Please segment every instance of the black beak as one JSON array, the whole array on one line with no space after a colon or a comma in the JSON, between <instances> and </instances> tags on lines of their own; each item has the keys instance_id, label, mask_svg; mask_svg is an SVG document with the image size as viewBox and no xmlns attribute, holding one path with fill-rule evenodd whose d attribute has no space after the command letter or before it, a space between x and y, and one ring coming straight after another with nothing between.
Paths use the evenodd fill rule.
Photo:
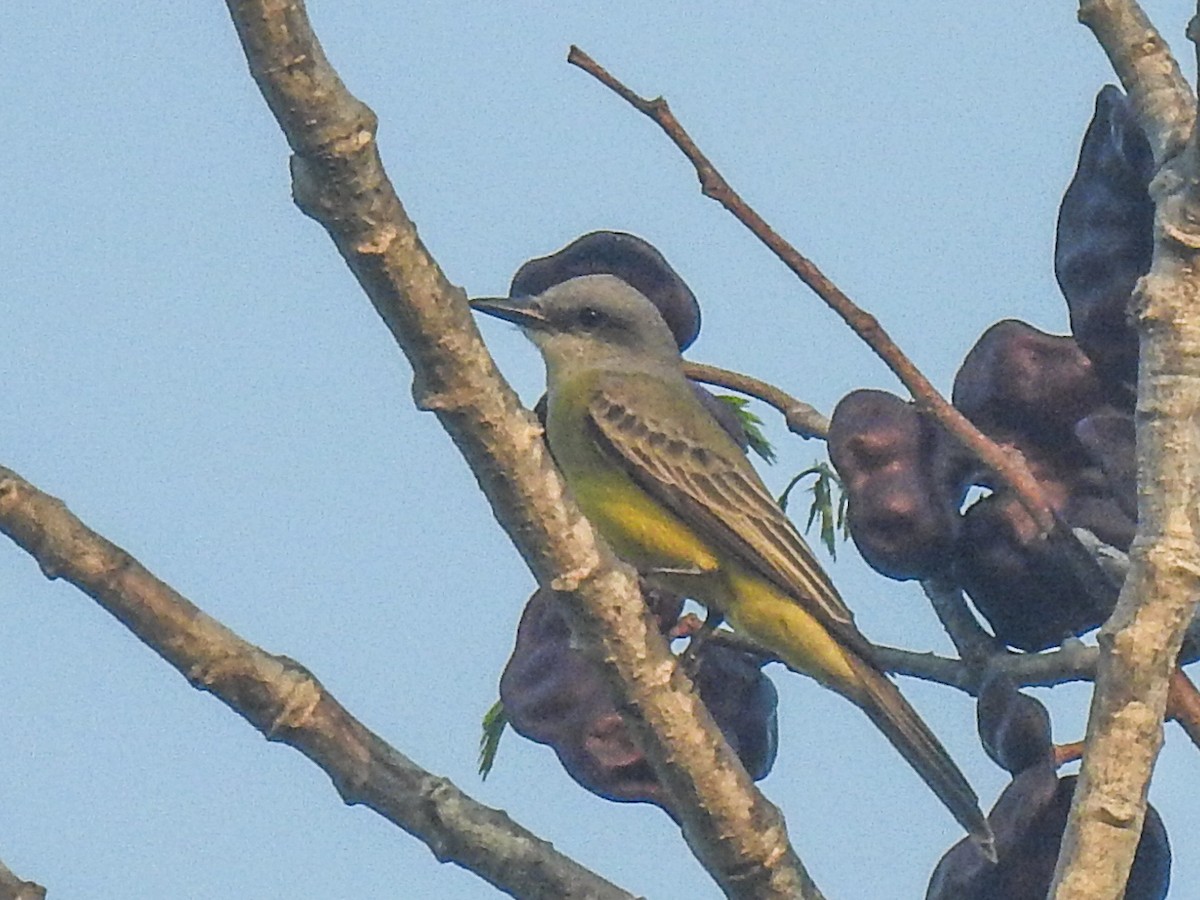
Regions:
<instances>
[{"instance_id":1,"label":"black beak","mask_svg":"<svg viewBox=\"0 0 1200 900\"><path fill-rule=\"evenodd\" d=\"M468 301L472 309L513 323L523 328L532 329L546 328L546 319L535 303L525 297L518 298L476 298Z\"/></svg>"}]
</instances>

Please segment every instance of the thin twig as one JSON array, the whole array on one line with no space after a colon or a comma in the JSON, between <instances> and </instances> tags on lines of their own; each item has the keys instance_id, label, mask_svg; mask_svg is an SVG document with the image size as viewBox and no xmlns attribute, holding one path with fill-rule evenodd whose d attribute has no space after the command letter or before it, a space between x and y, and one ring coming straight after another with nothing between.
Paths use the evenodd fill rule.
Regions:
<instances>
[{"instance_id":1,"label":"thin twig","mask_svg":"<svg viewBox=\"0 0 1200 900\"><path fill-rule=\"evenodd\" d=\"M1176 669L1172 675L1168 690L1167 707L1167 715L1178 724L1196 746L1200 748L1200 693L1182 669Z\"/></svg>"},{"instance_id":2,"label":"thin twig","mask_svg":"<svg viewBox=\"0 0 1200 900\"><path fill-rule=\"evenodd\" d=\"M873 660L886 672L952 687L974 696L983 680L1001 673L1017 687L1048 687L1076 681L1087 681L1093 679L1098 652L1096 648L1076 639L1065 642L1059 649L1035 653L1017 653L1006 650L989 656L985 675L961 659L883 645L873 646ZM765 662L783 662L767 650L746 637L735 632L720 629L709 634L706 640L711 643L719 643L756 655ZM701 620L689 614L676 636L687 636L699 626Z\"/></svg>"},{"instance_id":3,"label":"thin twig","mask_svg":"<svg viewBox=\"0 0 1200 900\"><path fill-rule=\"evenodd\" d=\"M964 661L981 677L993 657L1005 653L1003 645L994 637L985 631L967 607L962 591L957 585L932 578L922 581L921 585L942 625Z\"/></svg>"},{"instance_id":4,"label":"thin twig","mask_svg":"<svg viewBox=\"0 0 1200 900\"><path fill-rule=\"evenodd\" d=\"M788 394L784 391L768 383L744 374L710 365L685 360L684 366L685 374L691 379L735 391L760 400L774 408L783 415L790 431L802 437L826 439L830 421L812 406Z\"/></svg>"},{"instance_id":5,"label":"thin twig","mask_svg":"<svg viewBox=\"0 0 1200 900\"><path fill-rule=\"evenodd\" d=\"M988 438L945 399L899 348L874 316L861 309L811 262L794 248L737 194L680 124L663 98L646 99L638 96L577 46L571 46L567 61L591 75L639 111L653 120L692 163L699 179L702 193L720 203L756 236L860 336L906 386L921 409L931 415L1012 489L1044 535L1055 529L1056 521L1039 485L1017 451L1003 448Z\"/></svg>"},{"instance_id":6,"label":"thin twig","mask_svg":"<svg viewBox=\"0 0 1200 900\"><path fill-rule=\"evenodd\" d=\"M1085 742L1081 740L1064 744L1056 744L1053 749L1054 761L1055 767L1061 767L1066 764L1080 760L1084 754L1085 746Z\"/></svg>"},{"instance_id":7,"label":"thin twig","mask_svg":"<svg viewBox=\"0 0 1200 900\"><path fill-rule=\"evenodd\" d=\"M1003 673L1016 687L1049 687L1071 682L1090 680L1094 675L1097 649L1077 641L1056 650L1034 653L1004 653L990 658L987 673ZM886 646L876 646L874 659L888 672L953 687L974 696L979 689L980 677L975 669L959 659Z\"/></svg>"}]
</instances>

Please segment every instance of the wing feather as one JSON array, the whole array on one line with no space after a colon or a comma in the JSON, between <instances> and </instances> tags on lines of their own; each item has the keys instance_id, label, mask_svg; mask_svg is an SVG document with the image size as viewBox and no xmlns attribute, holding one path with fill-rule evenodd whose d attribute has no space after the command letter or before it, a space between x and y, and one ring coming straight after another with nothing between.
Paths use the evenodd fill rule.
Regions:
<instances>
[{"instance_id":1,"label":"wing feather","mask_svg":"<svg viewBox=\"0 0 1200 900\"><path fill-rule=\"evenodd\" d=\"M843 644L869 660L872 648L853 623L853 616L793 523L786 517L744 455L704 409L697 409L703 418L666 414L682 402L695 402L690 392L675 395L672 385L633 374L606 378L600 383L588 407L588 419L597 442L621 462L638 485L698 530L708 540L733 555L751 570L772 583L816 617Z\"/></svg>"}]
</instances>

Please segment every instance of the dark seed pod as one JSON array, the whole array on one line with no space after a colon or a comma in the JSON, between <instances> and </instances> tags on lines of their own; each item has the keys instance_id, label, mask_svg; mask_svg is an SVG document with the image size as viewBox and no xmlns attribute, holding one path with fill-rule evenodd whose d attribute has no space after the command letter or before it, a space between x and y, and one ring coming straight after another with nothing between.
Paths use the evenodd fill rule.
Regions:
<instances>
[{"instance_id":1,"label":"dark seed pod","mask_svg":"<svg viewBox=\"0 0 1200 900\"><path fill-rule=\"evenodd\" d=\"M1135 427L1132 414L1116 410L1106 409L1095 412L1076 423L1075 434L1089 456L1102 471L1107 491L1125 514L1129 522L1136 522L1137 512L1136 482ZM1127 543L1113 546L1127 547Z\"/></svg>"},{"instance_id":2,"label":"dark seed pod","mask_svg":"<svg viewBox=\"0 0 1200 900\"><path fill-rule=\"evenodd\" d=\"M778 695L773 683L761 670L766 661L752 654L723 645L716 641L710 641L702 645L697 655L694 682L700 696L750 776L755 780L763 779L770 771L774 763L778 747L777 707Z\"/></svg>"},{"instance_id":3,"label":"dark seed pod","mask_svg":"<svg viewBox=\"0 0 1200 900\"><path fill-rule=\"evenodd\" d=\"M1076 172L1064 195L1059 214L1055 254L1055 273L1069 308L1073 335L1108 380L1129 386L1136 381L1138 341L1128 319L1128 306L1136 281L1149 270L1153 244L1154 205L1147 190L1155 168L1149 144L1130 112L1126 98L1117 87L1105 86L1096 99L1094 116L1083 139Z\"/></svg>"},{"instance_id":4,"label":"dark seed pod","mask_svg":"<svg viewBox=\"0 0 1200 900\"><path fill-rule=\"evenodd\" d=\"M1066 636L1082 634L1098 626L1106 617L1106 610L1089 596L1087 587L1079 582L1069 564L1052 547L1038 537L1030 519L1016 501L995 494L972 505L965 514L957 549L955 575L998 638L1009 646L1032 652L1059 645Z\"/></svg>"},{"instance_id":5,"label":"dark seed pod","mask_svg":"<svg viewBox=\"0 0 1200 900\"><path fill-rule=\"evenodd\" d=\"M993 440L1019 450L1051 509L1066 527L1087 529L1113 547L1128 547L1136 525L1121 504L1096 452L1081 440L1080 423L1112 410L1113 387L1097 376L1096 368L1071 337L1048 335L1022 322L1007 319L989 328L970 351L955 379L954 404ZM957 546L955 573L999 638L1011 646L1032 651L1056 645L1065 637L1095 628L1111 610L1117 587L1101 576L1079 548L1056 533L1043 539L1017 501L997 494L973 505L966 513ZM1105 458L1116 470L1118 460Z\"/></svg>"},{"instance_id":6,"label":"dark seed pod","mask_svg":"<svg viewBox=\"0 0 1200 900\"><path fill-rule=\"evenodd\" d=\"M1017 690L1012 680L1004 676L996 676L989 679L980 690L977 700L977 725L982 745L990 758L999 766L1014 775L1032 766L1051 761L1053 752L1050 719L1047 710L1038 700Z\"/></svg>"},{"instance_id":7,"label":"dark seed pod","mask_svg":"<svg viewBox=\"0 0 1200 900\"><path fill-rule=\"evenodd\" d=\"M1051 764L1045 763L1023 770L1002 793L988 817L996 839L997 865L988 863L971 840L960 841L943 856L931 878L925 900L1044 900L1049 890L1076 781L1075 775L1058 779ZM1169 889L1171 856L1166 831L1158 813L1150 805L1124 895L1127 900L1164 900Z\"/></svg>"},{"instance_id":8,"label":"dark seed pod","mask_svg":"<svg viewBox=\"0 0 1200 900\"><path fill-rule=\"evenodd\" d=\"M592 663L570 645L570 630L552 592L540 590L531 597L519 624L514 651L500 679L500 696L512 728L530 740L552 746L567 773L586 789L608 799L631 802L642 801L663 805L665 797L647 762L629 737L626 727L614 708L607 689Z\"/></svg>"},{"instance_id":9,"label":"dark seed pod","mask_svg":"<svg viewBox=\"0 0 1200 900\"><path fill-rule=\"evenodd\" d=\"M1048 884L1039 893L1029 893L1029 886L1014 885L1014 874L1019 875L1030 824L1056 798L1058 780L1053 764L1046 762L1024 769L1004 790L987 816L993 832L998 861L995 865L986 859L974 841L964 838L950 848L934 868L925 900L1045 900ZM1024 891L1019 893L1005 893L1014 890Z\"/></svg>"},{"instance_id":10,"label":"dark seed pod","mask_svg":"<svg viewBox=\"0 0 1200 900\"><path fill-rule=\"evenodd\" d=\"M828 451L847 491L850 532L863 558L880 573L895 579L923 578L943 569L952 561L952 549L957 532L961 474L943 464L950 443L937 429L921 417L912 405L884 391L858 390L843 397L832 414L828 439Z\"/></svg>"},{"instance_id":11,"label":"dark seed pod","mask_svg":"<svg viewBox=\"0 0 1200 900\"><path fill-rule=\"evenodd\" d=\"M1129 514L1124 505L1105 488L1101 490L1096 489L1092 481L1090 490L1081 477L1072 491L1062 511L1062 517L1072 528L1085 528L1106 544L1121 550L1128 550L1136 530L1136 518Z\"/></svg>"},{"instance_id":12,"label":"dark seed pod","mask_svg":"<svg viewBox=\"0 0 1200 900\"><path fill-rule=\"evenodd\" d=\"M597 231L582 236L551 255L530 260L521 266L512 280L509 293L511 297L537 295L554 285L579 276L595 274L611 274L625 281L653 302L672 331L681 350L691 345L699 334L701 319L699 304L689 287L667 262L660 252L646 241L632 234L609 231Z\"/></svg>"},{"instance_id":13,"label":"dark seed pod","mask_svg":"<svg viewBox=\"0 0 1200 900\"><path fill-rule=\"evenodd\" d=\"M515 647L500 680L500 696L513 729L530 740L551 746L567 773L584 788L611 801L654 803L670 813L669 801L621 714L615 708L603 679L594 664L572 645L569 627L553 593L539 589L529 600L519 626ZM744 653L711 642L698 650L696 682L700 697L754 779L765 777L773 764L777 742L775 688L761 671L762 662ZM683 605L680 597L643 585L643 593L664 634L676 624Z\"/></svg>"},{"instance_id":14,"label":"dark seed pod","mask_svg":"<svg viewBox=\"0 0 1200 900\"><path fill-rule=\"evenodd\" d=\"M1090 361L1071 337L1049 335L1018 320L1002 320L985 331L965 359L956 376L952 395L954 405L988 435L1017 435L1020 443L1056 449L1074 443L1073 430L1075 423L1100 405L1105 391Z\"/></svg>"}]
</instances>

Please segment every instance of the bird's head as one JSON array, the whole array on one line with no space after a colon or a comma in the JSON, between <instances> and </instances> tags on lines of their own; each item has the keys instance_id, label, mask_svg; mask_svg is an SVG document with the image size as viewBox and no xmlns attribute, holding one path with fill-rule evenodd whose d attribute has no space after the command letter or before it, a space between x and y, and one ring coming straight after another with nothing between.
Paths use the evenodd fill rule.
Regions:
<instances>
[{"instance_id":1,"label":"bird's head","mask_svg":"<svg viewBox=\"0 0 1200 900\"><path fill-rule=\"evenodd\" d=\"M574 370L582 368L623 369L648 365L679 365L680 355L674 337L656 307L642 294L621 279L606 273L574 277L532 297L472 299L472 309L516 323L541 351L549 369Z\"/></svg>"}]
</instances>

